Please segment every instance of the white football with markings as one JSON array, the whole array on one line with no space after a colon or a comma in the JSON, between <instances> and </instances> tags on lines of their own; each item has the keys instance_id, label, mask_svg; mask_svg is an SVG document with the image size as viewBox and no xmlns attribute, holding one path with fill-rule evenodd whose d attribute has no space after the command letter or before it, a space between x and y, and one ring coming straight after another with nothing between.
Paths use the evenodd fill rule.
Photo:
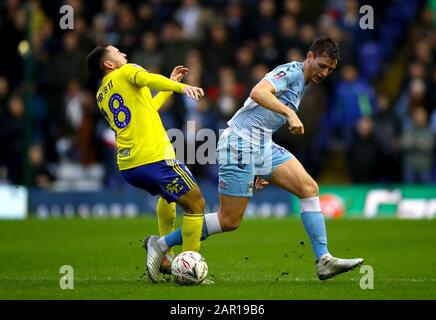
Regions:
<instances>
[{"instance_id":1,"label":"white football with markings","mask_svg":"<svg viewBox=\"0 0 436 320\"><path fill-rule=\"evenodd\" d=\"M176 283L184 285L193 285L201 283L206 277L208 273L208 267L206 262L204 258L200 253L193 251L184 251L175 257L172 263L171 268L172 273L175 277Z\"/></svg>"}]
</instances>

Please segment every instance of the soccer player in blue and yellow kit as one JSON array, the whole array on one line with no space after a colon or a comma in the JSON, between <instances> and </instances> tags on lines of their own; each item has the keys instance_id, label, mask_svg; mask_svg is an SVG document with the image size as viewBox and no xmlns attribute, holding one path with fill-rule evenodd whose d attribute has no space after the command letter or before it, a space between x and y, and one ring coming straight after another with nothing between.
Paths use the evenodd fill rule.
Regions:
<instances>
[{"instance_id":1,"label":"soccer player in blue and yellow kit","mask_svg":"<svg viewBox=\"0 0 436 320\"><path fill-rule=\"evenodd\" d=\"M182 225L183 233L182 251L199 251L203 223L205 202L193 176L187 167L176 159L174 150L161 121L158 111L168 97L174 92L187 95L196 100L205 94L201 88L193 87L179 82L189 69L182 66L176 67L171 76L172 80L160 75L151 73L140 66L128 63L125 55L112 45L103 45L95 48L87 57L88 67L91 73L102 79L101 84L96 94L97 104L101 112L116 135L117 151L117 163L120 171L125 180L134 186L145 190L154 195L161 195L157 207L161 236L171 231L175 213L175 202L183 208L184 214ZM148 252L147 259L147 268L152 282L157 282L160 267L164 254L150 248L159 246L157 236L152 236L146 239L145 247ZM150 89L160 91L156 96L152 96ZM151 253L158 252L158 257Z\"/></svg>"}]
</instances>

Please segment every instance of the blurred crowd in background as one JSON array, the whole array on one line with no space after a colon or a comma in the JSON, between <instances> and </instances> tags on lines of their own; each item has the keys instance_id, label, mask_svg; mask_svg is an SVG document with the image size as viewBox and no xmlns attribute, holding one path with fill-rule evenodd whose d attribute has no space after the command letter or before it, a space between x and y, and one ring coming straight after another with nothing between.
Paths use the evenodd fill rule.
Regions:
<instances>
[{"instance_id":1,"label":"blurred crowd in background","mask_svg":"<svg viewBox=\"0 0 436 320\"><path fill-rule=\"evenodd\" d=\"M15 184L30 183L32 187L60 190L88 190L126 187L116 168L114 135L97 109L95 98L98 81L88 73L84 57L98 44L111 43L127 54L128 61L136 63L150 71L169 76L174 66L182 64L190 69L183 82L204 88L206 96L198 102L180 95L173 95L160 113L165 127L186 130L188 120L195 121L195 129L208 128L218 131L226 126L226 122L242 105L254 84L275 66L294 60L303 61L312 41L321 34L327 34L339 43L342 55L336 71L319 86L308 86L298 113L305 127L305 136L292 136L285 125L274 136L274 140L291 151L320 183L436 183L436 31L436 0L359 1L355 0L308 1L294 0L192 0L170 1L160 0L138 1L107 0L99 1L67 0L4 0L1 5L0 28L0 135L2 143L0 150L0 182ZM189 166L198 180L217 181L217 165L194 165ZM64 3L74 8L74 30L61 30L59 9ZM362 5L371 5L374 11L374 29L363 29L358 25L363 14L358 12Z\"/></svg>"}]
</instances>

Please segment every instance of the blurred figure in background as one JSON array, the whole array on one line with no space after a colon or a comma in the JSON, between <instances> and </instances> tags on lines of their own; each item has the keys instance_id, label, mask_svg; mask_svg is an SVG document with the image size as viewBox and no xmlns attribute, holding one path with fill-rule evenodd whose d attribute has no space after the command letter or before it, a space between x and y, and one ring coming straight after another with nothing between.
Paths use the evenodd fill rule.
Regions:
<instances>
[{"instance_id":1,"label":"blurred figure in background","mask_svg":"<svg viewBox=\"0 0 436 320\"><path fill-rule=\"evenodd\" d=\"M164 23L161 29L160 38L162 45L162 60L163 62L162 67L161 74L171 74L174 65L178 65L181 61L185 61L188 53L193 47L193 44L185 39L182 28L180 24L174 21L171 21Z\"/></svg>"},{"instance_id":2,"label":"blurred figure in background","mask_svg":"<svg viewBox=\"0 0 436 320\"><path fill-rule=\"evenodd\" d=\"M269 33L262 33L259 37L258 47L256 53L257 61L266 65L270 68L272 68L279 63L278 58L279 60L279 52L277 44L273 35Z\"/></svg>"},{"instance_id":3,"label":"blurred figure in background","mask_svg":"<svg viewBox=\"0 0 436 320\"><path fill-rule=\"evenodd\" d=\"M9 84L7 78L3 76L0 76L0 125L3 125L6 118L9 93ZM5 163L7 154L4 149L5 148L0 148L0 180L6 179L6 172ZM0 138L3 142L5 138L4 133L2 128L0 128Z\"/></svg>"},{"instance_id":4,"label":"blurred figure in background","mask_svg":"<svg viewBox=\"0 0 436 320\"><path fill-rule=\"evenodd\" d=\"M394 107L396 113L401 120L401 124L403 129L409 129L412 125L412 118L410 115L415 107L425 106L426 89L427 90L425 82L422 79L416 78L411 80L406 88L401 95L398 101Z\"/></svg>"},{"instance_id":5,"label":"blurred figure in background","mask_svg":"<svg viewBox=\"0 0 436 320\"><path fill-rule=\"evenodd\" d=\"M368 117L362 117L357 122L352 144L351 145L348 150L349 167L353 183L373 183L377 181L377 164L379 153L379 148L375 137L373 120Z\"/></svg>"},{"instance_id":6,"label":"blurred figure in background","mask_svg":"<svg viewBox=\"0 0 436 320\"><path fill-rule=\"evenodd\" d=\"M210 15L209 11L204 7L200 5L198 0L182 0L181 5L174 14L176 20L182 26L183 32L185 39L198 42L198 41L202 40L204 36L203 32L206 28L212 17Z\"/></svg>"},{"instance_id":7,"label":"blurred figure in background","mask_svg":"<svg viewBox=\"0 0 436 320\"><path fill-rule=\"evenodd\" d=\"M333 119L334 126L338 132L342 143L343 143L346 149L352 145L353 141L353 133L359 119L364 116L371 116L375 109L375 93L374 89L370 83L364 79L359 77L359 73L356 67L352 65L345 65L342 69L341 76L342 80L337 83L334 90L333 105L331 112Z\"/></svg>"},{"instance_id":8,"label":"blurred figure in background","mask_svg":"<svg viewBox=\"0 0 436 320\"><path fill-rule=\"evenodd\" d=\"M431 172L433 160L433 151L435 143L435 138L428 125L428 118L427 111L422 107L415 107L411 112L411 120L412 124L410 128L406 129L402 137L403 159L403 174L404 182L414 184L426 184L431 182Z\"/></svg>"},{"instance_id":9,"label":"blurred figure in background","mask_svg":"<svg viewBox=\"0 0 436 320\"><path fill-rule=\"evenodd\" d=\"M8 99L9 95L9 84L7 78L3 76L0 76L0 121L5 113Z\"/></svg>"},{"instance_id":10,"label":"blurred figure in background","mask_svg":"<svg viewBox=\"0 0 436 320\"><path fill-rule=\"evenodd\" d=\"M377 109L373 117L375 142L379 149L379 153L377 156L377 178L380 182L393 183L399 183L401 180L401 147L400 143L401 137L401 123L399 119L393 111L390 99L386 94L380 93L377 97Z\"/></svg>"},{"instance_id":11,"label":"blurred figure in background","mask_svg":"<svg viewBox=\"0 0 436 320\"><path fill-rule=\"evenodd\" d=\"M217 23L211 27L209 36L210 38L204 43L203 56L203 61L205 65L205 72L204 76L205 86L208 87L218 83L219 81L218 72L220 68L231 64L233 60L233 55L234 49L229 42L229 36L227 28L223 24Z\"/></svg>"},{"instance_id":12,"label":"blurred figure in background","mask_svg":"<svg viewBox=\"0 0 436 320\"><path fill-rule=\"evenodd\" d=\"M277 8L276 4L274 0L259 0L257 3L257 11L255 15L251 21L251 36L258 38L262 33L266 33L271 34L275 33L278 25L276 17L277 13Z\"/></svg>"},{"instance_id":13,"label":"blurred figure in background","mask_svg":"<svg viewBox=\"0 0 436 320\"><path fill-rule=\"evenodd\" d=\"M255 56L253 46L247 43L237 49L236 48L235 57L236 64L235 68L235 72L236 80L246 86L245 89L244 95L248 94L247 90L249 89L248 85L250 82L250 74L252 69L255 62Z\"/></svg>"},{"instance_id":14,"label":"blurred figure in background","mask_svg":"<svg viewBox=\"0 0 436 320\"><path fill-rule=\"evenodd\" d=\"M55 178L54 174L51 171L45 162L44 155L42 147L38 144L33 144L29 149L28 153L31 169L31 181L30 186L39 189L46 189L50 188Z\"/></svg>"},{"instance_id":15,"label":"blurred figure in background","mask_svg":"<svg viewBox=\"0 0 436 320\"><path fill-rule=\"evenodd\" d=\"M156 73L160 72L163 61L163 57L159 47L159 42L157 37L154 32L145 32L141 38L140 44L140 48L133 51L132 57L132 61L150 71Z\"/></svg>"},{"instance_id":16,"label":"blurred figure in background","mask_svg":"<svg viewBox=\"0 0 436 320\"><path fill-rule=\"evenodd\" d=\"M25 145L25 107L22 99L19 95L15 94L9 98L6 113L2 120L0 128L2 141L8 141L3 145L5 159L4 163L7 171L7 178L10 183L15 184L24 184L24 158L26 154Z\"/></svg>"}]
</instances>

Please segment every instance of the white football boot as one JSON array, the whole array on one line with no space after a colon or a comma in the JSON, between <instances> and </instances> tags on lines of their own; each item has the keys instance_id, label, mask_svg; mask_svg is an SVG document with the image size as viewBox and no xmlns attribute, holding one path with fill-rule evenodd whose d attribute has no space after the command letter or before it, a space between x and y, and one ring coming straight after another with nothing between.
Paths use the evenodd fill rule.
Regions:
<instances>
[{"instance_id":1,"label":"white football boot","mask_svg":"<svg viewBox=\"0 0 436 320\"><path fill-rule=\"evenodd\" d=\"M346 259L336 258L328 253L320 257L320 258L317 262L316 267L317 271L317 275L320 280L325 280L333 277L339 274L346 272L355 268L361 264L365 260L361 258L350 259Z\"/></svg>"},{"instance_id":2,"label":"white football boot","mask_svg":"<svg viewBox=\"0 0 436 320\"><path fill-rule=\"evenodd\" d=\"M154 282L158 282L159 278L159 273L162 260L165 254L160 248L159 244L156 241L160 238L157 236L148 236L145 241L145 247L147 254L147 258L146 263L147 269L150 279Z\"/></svg>"}]
</instances>

